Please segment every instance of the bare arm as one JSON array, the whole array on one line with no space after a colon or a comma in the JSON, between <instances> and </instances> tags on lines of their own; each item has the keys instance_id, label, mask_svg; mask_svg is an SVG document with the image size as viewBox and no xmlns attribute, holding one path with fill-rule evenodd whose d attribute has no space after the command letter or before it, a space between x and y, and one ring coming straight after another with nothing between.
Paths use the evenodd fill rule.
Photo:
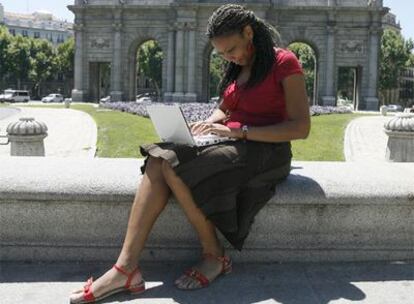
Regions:
<instances>
[{"instance_id":1,"label":"bare arm","mask_svg":"<svg viewBox=\"0 0 414 304\"><path fill-rule=\"evenodd\" d=\"M286 108L288 116L288 120L279 124L261 127L250 127L247 137L250 140L269 142L281 142L299 139L303 139L307 137L310 131L310 117L304 78L303 75L295 74L284 79L282 83L285 94ZM238 134L242 134L240 130Z\"/></svg>"},{"instance_id":2,"label":"bare arm","mask_svg":"<svg viewBox=\"0 0 414 304\"><path fill-rule=\"evenodd\" d=\"M222 101L219 107L220 108L215 109L209 118L206 119L205 122L212 123L221 123L226 117L225 111L226 113L226 111L224 107Z\"/></svg>"},{"instance_id":3,"label":"bare arm","mask_svg":"<svg viewBox=\"0 0 414 304\"><path fill-rule=\"evenodd\" d=\"M287 121L278 124L260 127L250 127L247 135L247 139L256 141L269 142L282 142L297 139L303 139L308 136L310 129L310 117L304 78L303 75L296 74L285 78L282 83L285 94L286 108L288 117ZM207 128L205 132L214 132L224 136L242 138L242 131L238 128L230 128L216 124L212 128Z\"/></svg>"}]
</instances>

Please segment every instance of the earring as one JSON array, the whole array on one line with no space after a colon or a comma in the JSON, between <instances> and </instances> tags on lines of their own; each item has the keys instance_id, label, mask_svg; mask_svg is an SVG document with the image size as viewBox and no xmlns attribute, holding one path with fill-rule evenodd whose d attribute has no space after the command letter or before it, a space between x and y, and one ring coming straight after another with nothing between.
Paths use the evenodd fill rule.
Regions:
<instances>
[{"instance_id":1,"label":"earring","mask_svg":"<svg viewBox=\"0 0 414 304\"><path fill-rule=\"evenodd\" d=\"M252 54L254 50L254 46L252 40L250 40L248 45L247 48L249 54Z\"/></svg>"}]
</instances>

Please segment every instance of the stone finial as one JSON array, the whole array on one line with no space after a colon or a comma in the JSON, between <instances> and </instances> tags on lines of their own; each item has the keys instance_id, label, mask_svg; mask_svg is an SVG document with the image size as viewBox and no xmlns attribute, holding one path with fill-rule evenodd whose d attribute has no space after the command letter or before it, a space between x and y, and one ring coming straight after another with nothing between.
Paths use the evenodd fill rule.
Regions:
<instances>
[{"instance_id":1,"label":"stone finial","mask_svg":"<svg viewBox=\"0 0 414 304\"><path fill-rule=\"evenodd\" d=\"M389 121L384 124L384 131L389 136L388 140L386 152L386 159L390 161L401 162L414 162L414 114L404 113L398 115Z\"/></svg>"},{"instance_id":2,"label":"stone finial","mask_svg":"<svg viewBox=\"0 0 414 304\"><path fill-rule=\"evenodd\" d=\"M46 136L47 138L47 131L48 129L45 123L37 121L33 118L22 118L17 122L13 122L8 125L7 130L7 135L8 139L11 144L10 152L11 156L45 156L44 142L43 141Z\"/></svg>"},{"instance_id":3,"label":"stone finial","mask_svg":"<svg viewBox=\"0 0 414 304\"><path fill-rule=\"evenodd\" d=\"M10 135L34 135L47 134L47 127L45 123L37 121L36 122L34 118L31 117L27 118L20 118L18 122L10 123L7 128L7 133Z\"/></svg>"},{"instance_id":4,"label":"stone finial","mask_svg":"<svg viewBox=\"0 0 414 304\"><path fill-rule=\"evenodd\" d=\"M389 121L384 124L384 128L386 133L399 132L414 132L414 114L406 113L402 113L404 114L399 114L395 117Z\"/></svg>"}]
</instances>

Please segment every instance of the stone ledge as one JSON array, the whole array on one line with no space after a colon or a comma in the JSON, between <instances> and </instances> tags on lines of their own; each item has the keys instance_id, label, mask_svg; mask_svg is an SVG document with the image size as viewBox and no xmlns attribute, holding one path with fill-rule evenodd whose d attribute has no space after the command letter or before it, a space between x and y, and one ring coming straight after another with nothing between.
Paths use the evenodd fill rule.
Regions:
<instances>
[{"instance_id":1,"label":"stone ledge","mask_svg":"<svg viewBox=\"0 0 414 304\"><path fill-rule=\"evenodd\" d=\"M257 216L243 253L231 252L234 259L242 261L345 261L414 259L414 167L412 163L390 163L294 162L292 173L287 180L278 186L276 195ZM129 210L141 177L139 169L143 159L105 159L22 157L0 157L0 260L113 260L119 252L125 232ZM179 260L194 257L199 254L196 236L178 205L172 199L155 225L143 254L143 260Z\"/></svg>"}]
</instances>

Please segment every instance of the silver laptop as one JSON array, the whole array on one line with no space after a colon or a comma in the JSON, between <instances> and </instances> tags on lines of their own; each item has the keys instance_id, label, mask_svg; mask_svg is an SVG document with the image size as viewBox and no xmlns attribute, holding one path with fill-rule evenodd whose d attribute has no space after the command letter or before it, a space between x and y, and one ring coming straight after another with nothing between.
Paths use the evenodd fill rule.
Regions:
<instances>
[{"instance_id":1,"label":"silver laptop","mask_svg":"<svg viewBox=\"0 0 414 304\"><path fill-rule=\"evenodd\" d=\"M155 129L162 141L168 142L172 142L180 144L186 144L192 146L205 146L227 141L232 141L237 139L212 134L206 135L192 135L192 134L179 105L161 105L147 105L146 108L148 113L155 128Z\"/></svg>"}]
</instances>

